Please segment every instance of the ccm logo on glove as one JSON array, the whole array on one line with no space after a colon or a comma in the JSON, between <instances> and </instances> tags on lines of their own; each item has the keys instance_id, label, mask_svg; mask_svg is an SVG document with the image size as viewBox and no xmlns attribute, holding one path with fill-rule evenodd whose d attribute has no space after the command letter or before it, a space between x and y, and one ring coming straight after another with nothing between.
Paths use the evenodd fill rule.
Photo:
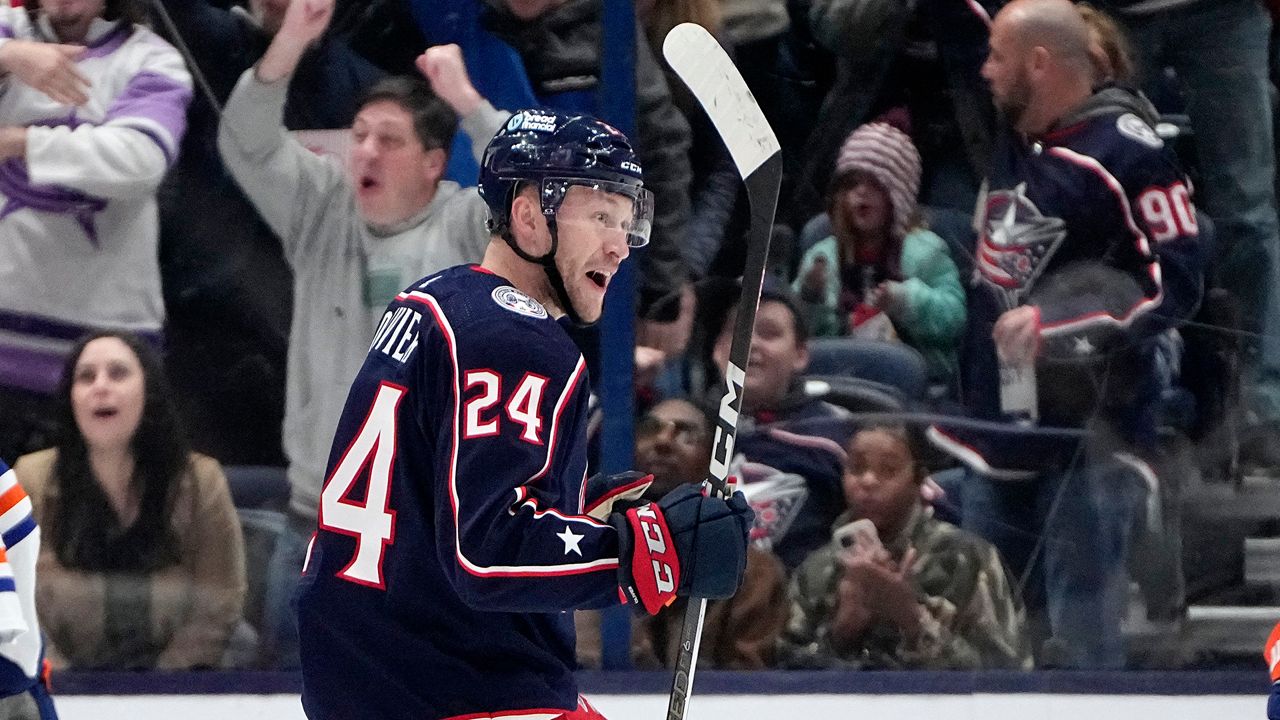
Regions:
<instances>
[{"instance_id":1,"label":"ccm logo on glove","mask_svg":"<svg viewBox=\"0 0 1280 720\"><path fill-rule=\"evenodd\" d=\"M666 536L665 521L654 511L654 506L650 505L634 510L649 552L657 591L661 594L674 594L679 580L670 563L665 560L665 556L668 551Z\"/></svg>"},{"instance_id":2,"label":"ccm logo on glove","mask_svg":"<svg viewBox=\"0 0 1280 720\"><path fill-rule=\"evenodd\" d=\"M637 551L632 553L630 572L634 585L630 592L632 601L640 603L648 613L654 614L674 600L680 580L680 561L675 552L675 548L668 541L670 534L666 519L656 504L651 503L627 511L629 523L635 534L634 541Z\"/></svg>"}]
</instances>

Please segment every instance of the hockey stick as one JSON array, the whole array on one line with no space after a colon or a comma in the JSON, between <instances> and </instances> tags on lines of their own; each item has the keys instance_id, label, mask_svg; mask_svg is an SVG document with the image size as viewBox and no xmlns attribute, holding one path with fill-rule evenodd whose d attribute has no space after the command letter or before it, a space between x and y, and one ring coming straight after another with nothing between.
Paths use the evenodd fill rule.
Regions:
<instances>
[{"instance_id":1,"label":"hockey stick","mask_svg":"<svg viewBox=\"0 0 1280 720\"><path fill-rule=\"evenodd\" d=\"M770 238L779 192L782 168L780 148L773 131L735 66L714 38L700 25L685 23L672 28L663 42L663 55L702 106L722 138L745 185L751 209L751 221L742 286L728 364L725 370L726 393L721 399L710 464L705 483L715 493L726 498L730 491L727 484L728 464L732 458L737 425L743 397L743 383L766 266ZM698 656L706 604L705 598L689 598L684 618L667 715L667 720L684 720Z\"/></svg>"}]
</instances>

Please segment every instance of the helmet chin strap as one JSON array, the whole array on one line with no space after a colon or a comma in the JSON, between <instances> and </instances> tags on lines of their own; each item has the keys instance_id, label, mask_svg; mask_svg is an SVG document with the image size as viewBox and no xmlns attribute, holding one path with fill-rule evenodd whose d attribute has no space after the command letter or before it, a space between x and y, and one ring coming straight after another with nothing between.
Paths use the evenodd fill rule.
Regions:
<instances>
[{"instance_id":1,"label":"helmet chin strap","mask_svg":"<svg viewBox=\"0 0 1280 720\"><path fill-rule=\"evenodd\" d=\"M562 309L572 324L578 327L590 327L595 322L585 322L578 313L569 296L562 276L555 262L555 257L558 247L558 229L554 215L546 217L551 239L551 249L541 256L533 256L521 248L508 227L502 236L512 250L525 261L541 265Z\"/></svg>"}]
</instances>

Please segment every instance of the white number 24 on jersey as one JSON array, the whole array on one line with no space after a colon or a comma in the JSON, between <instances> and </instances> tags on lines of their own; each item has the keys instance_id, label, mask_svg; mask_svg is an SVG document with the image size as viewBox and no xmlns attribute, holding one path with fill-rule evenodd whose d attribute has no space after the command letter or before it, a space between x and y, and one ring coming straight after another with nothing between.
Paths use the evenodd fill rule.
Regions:
<instances>
[{"instance_id":1,"label":"white number 24 on jersey","mask_svg":"<svg viewBox=\"0 0 1280 720\"><path fill-rule=\"evenodd\" d=\"M489 413L502 397L502 376L491 369L468 370L464 379L464 387L468 392L477 387L480 391L465 401L464 440L499 435L501 421L498 413ZM523 427L519 437L522 441L537 445L542 445L541 431L543 422L540 410L543 393L549 379L527 371L504 406L506 417Z\"/></svg>"}]
</instances>

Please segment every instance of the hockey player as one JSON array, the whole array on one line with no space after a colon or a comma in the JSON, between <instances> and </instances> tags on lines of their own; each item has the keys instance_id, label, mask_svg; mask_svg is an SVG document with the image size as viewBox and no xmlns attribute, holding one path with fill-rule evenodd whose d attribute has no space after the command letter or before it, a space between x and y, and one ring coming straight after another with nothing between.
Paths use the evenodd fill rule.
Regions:
<instances>
[{"instance_id":1,"label":"hockey player","mask_svg":"<svg viewBox=\"0 0 1280 720\"><path fill-rule=\"evenodd\" d=\"M0 717L12 720L57 720L57 714L47 689L47 664L44 659L44 645L35 608L35 576L40 544L40 530L33 517L31 501L6 463L0 459Z\"/></svg>"},{"instance_id":2,"label":"hockey player","mask_svg":"<svg viewBox=\"0 0 1280 720\"><path fill-rule=\"evenodd\" d=\"M600 317L606 289L631 248L647 242L652 208L632 146L620 132L589 117L529 109L513 115L491 141L483 157L480 188L490 212L491 241L481 265L458 266L420 280L389 305L352 388L336 432L319 509L319 531L313 539L298 596L305 711L310 718L436 719L457 717L598 718L576 691L572 614L561 611L629 602L653 614L678 596L729 597L740 583L752 513L740 493L724 502L687 485L655 502L614 510L614 501L642 494L650 479L637 473L586 479L587 376L583 359L557 319L592 324Z\"/></svg>"}]
</instances>

